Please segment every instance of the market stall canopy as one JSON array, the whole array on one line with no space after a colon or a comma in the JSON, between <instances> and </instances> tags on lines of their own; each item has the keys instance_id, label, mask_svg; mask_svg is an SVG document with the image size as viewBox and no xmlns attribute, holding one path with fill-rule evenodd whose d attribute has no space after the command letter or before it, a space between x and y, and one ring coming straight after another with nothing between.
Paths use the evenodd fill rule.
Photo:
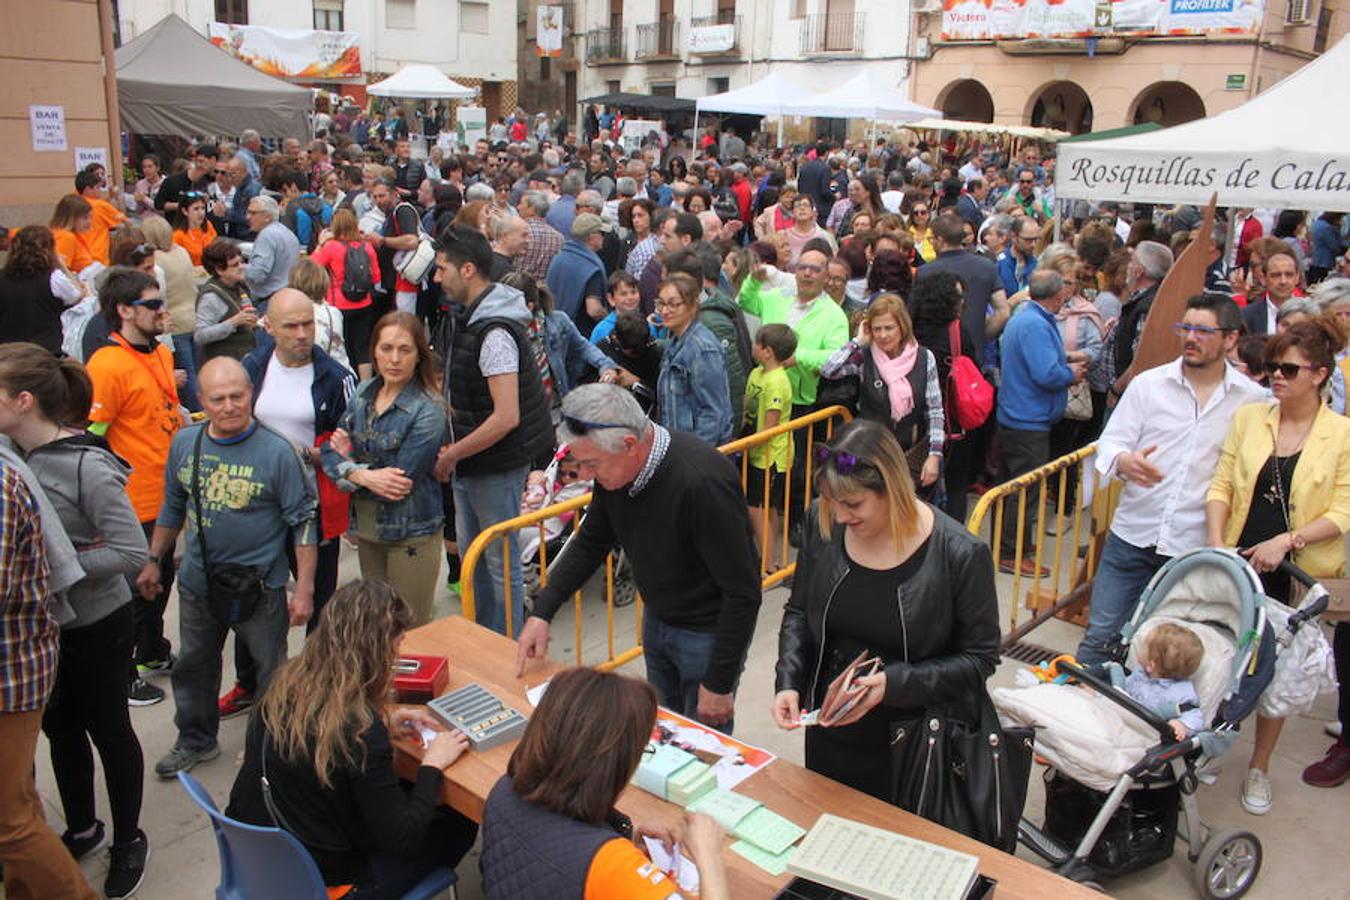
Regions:
<instances>
[{"instance_id":1,"label":"market stall canopy","mask_svg":"<svg viewBox=\"0 0 1350 900\"><path fill-rule=\"evenodd\" d=\"M583 99L582 104L596 104L612 107L659 112L692 112L695 107L695 102L688 99L662 95L652 95L616 92Z\"/></svg>"},{"instance_id":2,"label":"market stall canopy","mask_svg":"<svg viewBox=\"0 0 1350 900\"><path fill-rule=\"evenodd\" d=\"M144 33L116 50L117 88L123 129L131 133L151 135L210 136L236 136L250 127L266 137L309 137L311 133L310 113L312 108L311 90L268 76L216 47L178 16L170 14Z\"/></svg>"},{"instance_id":3,"label":"market stall canopy","mask_svg":"<svg viewBox=\"0 0 1350 900\"><path fill-rule=\"evenodd\" d=\"M369 87L367 93L377 96L405 99L472 99L477 95L474 89L455 82L434 66L421 64L406 65L393 75Z\"/></svg>"},{"instance_id":4,"label":"market stall canopy","mask_svg":"<svg viewBox=\"0 0 1350 900\"><path fill-rule=\"evenodd\" d=\"M776 71L745 87L701 98L696 101L697 113L711 112L768 116L830 116L838 114L827 106L814 102L815 94L810 90L801 86L780 72Z\"/></svg>"},{"instance_id":5,"label":"market stall canopy","mask_svg":"<svg viewBox=\"0 0 1350 900\"><path fill-rule=\"evenodd\" d=\"M1063 198L1204 205L1216 191L1220 206L1350 211L1350 164L1345 153L1350 145L1350 120L1341 115L1327 115L1327 101L1343 94L1350 71L1350 39L1344 38L1332 49L1260 95L1233 109L1201 120L1130 137L1065 144L1059 150L1056 171L1056 196Z\"/></svg>"},{"instance_id":6,"label":"market stall canopy","mask_svg":"<svg viewBox=\"0 0 1350 900\"><path fill-rule=\"evenodd\" d=\"M833 89L810 97L810 102L816 105L823 105L834 111L828 115L843 118L860 118L878 121L907 122L929 118L941 118L941 112L910 101L898 90L884 83L876 77L870 69L862 69L847 81Z\"/></svg>"},{"instance_id":7,"label":"market stall canopy","mask_svg":"<svg viewBox=\"0 0 1350 900\"><path fill-rule=\"evenodd\" d=\"M1014 137L1031 138L1047 141L1056 141L1069 137L1071 133L1050 128L1001 124L937 118L930 118L906 123L906 127L914 131L931 130L996 134L1007 134Z\"/></svg>"}]
</instances>

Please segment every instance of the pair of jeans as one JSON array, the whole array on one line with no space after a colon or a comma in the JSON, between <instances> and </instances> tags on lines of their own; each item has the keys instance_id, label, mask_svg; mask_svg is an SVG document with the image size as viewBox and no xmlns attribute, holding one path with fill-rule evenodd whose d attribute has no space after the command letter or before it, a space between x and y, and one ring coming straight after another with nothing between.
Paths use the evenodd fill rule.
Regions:
<instances>
[{"instance_id":1,"label":"pair of jeans","mask_svg":"<svg viewBox=\"0 0 1350 900\"><path fill-rule=\"evenodd\" d=\"M1005 478L1009 480L1037 469L1049 461L1050 431L1023 430L1000 427L998 431ZM1015 496L1005 504L1000 550L1001 558L1007 560L1016 556L1017 525L1022 502ZM1022 553L1022 557L1031 557L1035 550L1037 511L1041 486L1026 490ZM1051 500L1047 489L1047 506Z\"/></svg>"},{"instance_id":2,"label":"pair of jeans","mask_svg":"<svg viewBox=\"0 0 1350 900\"><path fill-rule=\"evenodd\" d=\"M136 598L93 624L62 630L56 683L43 717L43 730L49 739L52 764L68 829L78 834L94 826L96 819L94 763L90 739L98 750L108 794L115 843L124 844L137 839L142 802L144 765L142 750L128 713L125 661L130 656L134 630L133 603L143 602Z\"/></svg>"},{"instance_id":3,"label":"pair of jeans","mask_svg":"<svg viewBox=\"0 0 1350 900\"><path fill-rule=\"evenodd\" d=\"M1170 558L1157 553L1154 547L1140 548L1126 542L1111 531L1107 536L1092 586L1087 628L1076 654L1078 662L1085 666L1101 664L1111 659L1110 650L1118 641L1122 629L1129 619L1141 594L1151 578Z\"/></svg>"},{"instance_id":4,"label":"pair of jeans","mask_svg":"<svg viewBox=\"0 0 1350 900\"><path fill-rule=\"evenodd\" d=\"M167 661L171 654L171 643L165 638L163 619L175 574L174 553L171 548L160 560L160 566L162 589L152 601L142 598L135 584L135 575L127 577L133 596L134 640L132 651L129 655L129 683L138 678L137 664ZM153 534L155 520L141 523L148 544Z\"/></svg>"},{"instance_id":5,"label":"pair of jeans","mask_svg":"<svg viewBox=\"0 0 1350 900\"><path fill-rule=\"evenodd\" d=\"M480 532L495 524L518 516L528 470L523 466L505 472L468 475L455 474L453 486L457 541L462 558ZM523 601L524 593L518 536L513 532L507 541L493 540L479 560L474 573L475 620L480 625L502 634L507 634L506 597L507 585L504 576L503 548L509 555L509 593L511 608L511 634L517 633L522 625L524 613Z\"/></svg>"},{"instance_id":6,"label":"pair of jeans","mask_svg":"<svg viewBox=\"0 0 1350 900\"><path fill-rule=\"evenodd\" d=\"M668 625L647 609L643 619L643 655L648 680L655 690L661 705L686 717L697 720L699 689L712 659L716 638L713 632L700 632ZM734 719L712 727L728 735L733 733ZM740 668L745 665L742 657Z\"/></svg>"},{"instance_id":7,"label":"pair of jeans","mask_svg":"<svg viewBox=\"0 0 1350 900\"><path fill-rule=\"evenodd\" d=\"M219 721L218 695L220 689L223 647L228 632L233 629L236 641L245 642L257 668L258 694L265 690L274 670L285 657L288 614L284 588L266 589L252 616L232 626L221 625L211 614L205 597L193 594L179 584L180 625L180 655L171 675L176 708L175 721L178 731L178 746L195 751L205 750L216 745Z\"/></svg>"},{"instance_id":8,"label":"pair of jeans","mask_svg":"<svg viewBox=\"0 0 1350 900\"><path fill-rule=\"evenodd\" d=\"M338 573L341 538L335 537L318 545L314 581L312 614L306 625L306 635L310 634L317 627L322 610L335 591ZM245 642L236 640L234 647L236 683L249 694L257 693L257 667ZM285 542L289 567L293 577L297 571L293 535Z\"/></svg>"},{"instance_id":9,"label":"pair of jeans","mask_svg":"<svg viewBox=\"0 0 1350 900\"><path fill-rule=\"evenodd\" d=\"M197 374L196 351L193 332L172 334L173 350L175 368L180 368L186 371L186 384L179 391L179 401L191 412L200 412L199 393Z\"/></svg>"},{"instance_id":10,"label":"pair of jeans","mask_svg":"<svg viewBox=\"0 0 1350 900\"><path fill-rule=\"evenodd\" d=\"M96 900L99 896L88 884L80 868L56 834L45 821L41 799L36 786L33 763L43 710L0 712L0 864L4 871L5 896L10 900L46 900L50 898L72 898L76 900ZM120 667L116 676L121 679Z\"/></svg>"}]
</instances>

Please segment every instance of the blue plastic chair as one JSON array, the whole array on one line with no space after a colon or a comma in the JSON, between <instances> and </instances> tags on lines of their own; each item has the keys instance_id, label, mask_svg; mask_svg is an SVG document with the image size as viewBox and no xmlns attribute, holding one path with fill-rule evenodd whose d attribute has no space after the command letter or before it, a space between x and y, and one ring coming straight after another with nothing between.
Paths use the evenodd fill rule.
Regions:
<instances>
[{"instance_id":1,"label":"blue plastic chair","mask_svg":"<svg viewBox=\"0 0 1350 900\"><path fill-rule=\"evenodd\" d=\"M217 842L221 868L221 881L215 892L218 900L327 900L326 886L313 859L306 849L293 835L279 828L255 826L235 821L220 812L203 785L187 772L178 772L178 778L189 796L208 816ZM442 867L432 871L403 896L403 900L428 900L449 888L454 898L457 874L450 867Z\"/></svg>"}]
</instances>

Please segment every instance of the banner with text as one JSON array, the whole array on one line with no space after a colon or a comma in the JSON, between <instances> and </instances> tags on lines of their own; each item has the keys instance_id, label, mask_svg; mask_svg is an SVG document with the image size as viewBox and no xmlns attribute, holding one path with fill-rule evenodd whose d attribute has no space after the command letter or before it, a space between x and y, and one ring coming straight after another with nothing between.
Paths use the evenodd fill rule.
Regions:
<instances>
[{"instance_id":1,"label":"banner with text","mask_svg":"<svg viewBox=\"0 0 1350 900\"><path fill-rule=\"evenodd\" d=\"M941 40L954 42L1038 38L1073 38L1098 37L1121 34L1187 35L1213 32L1232 33L1257 33L1263 17L1263 0L944 0Z\"/></svg>"},{"instance_id":2,"label":"banner with text","mask_svg":"<svg viewBox=\"0 0 1350 900\"><path fill-rule=\"evenodd\" d=\"M562 40L564 21L564 8L560 6L539 6L537 10L536 33L536 52L538 57L560 57L562 53Z\"/></svg>"},{"instance_id":3,"label":"banner with text","mask_svg":"<svg viewBox=\"0 0 1350 900\"><path fill-rule=\"evenodd\" d=\"M249 65L271 76L293 79L335 80L358 79L362 76L358 34L351 32L288 29L210 22L208 26L208 37L212 43Z\"/></svg>"}]
</instances>

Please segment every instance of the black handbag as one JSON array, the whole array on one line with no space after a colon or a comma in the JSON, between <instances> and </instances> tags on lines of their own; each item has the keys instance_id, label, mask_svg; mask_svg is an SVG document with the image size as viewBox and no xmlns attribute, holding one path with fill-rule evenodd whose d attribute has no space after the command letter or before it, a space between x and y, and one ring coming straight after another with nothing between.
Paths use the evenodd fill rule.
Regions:
<instances>
[{"instance_id":1,"label":"black handbag","mask_svg":"<svg viewBox=\"0 0 1350 900\"><path fill-rule=\"evenodd\" d=\"M981 687L977 725L945 708L930 708L922 717L891 723L892 804L1008 853L1016 847L1019 820L1025 803L1032 760L1033 731L1030 727L1002 728L988 693Z\"/></svg>"},{"instance_id":2,"label":"black handbag","mask_svg":"<svg viewBox=\"0 0 1350 900\"><path fill-rule=\"evenodd\" d=\"M202 564L206 581L206 600L209 613L221 625L228 627L250 619L263 599L265 588L262 578L253 567L232 563L210 564L204 533L205 529L201 503L200 470L202 442L208 425L204 424L196 436L193 453L191 489L197 523L197 533Z\"/></svg>"}]
</instances>

